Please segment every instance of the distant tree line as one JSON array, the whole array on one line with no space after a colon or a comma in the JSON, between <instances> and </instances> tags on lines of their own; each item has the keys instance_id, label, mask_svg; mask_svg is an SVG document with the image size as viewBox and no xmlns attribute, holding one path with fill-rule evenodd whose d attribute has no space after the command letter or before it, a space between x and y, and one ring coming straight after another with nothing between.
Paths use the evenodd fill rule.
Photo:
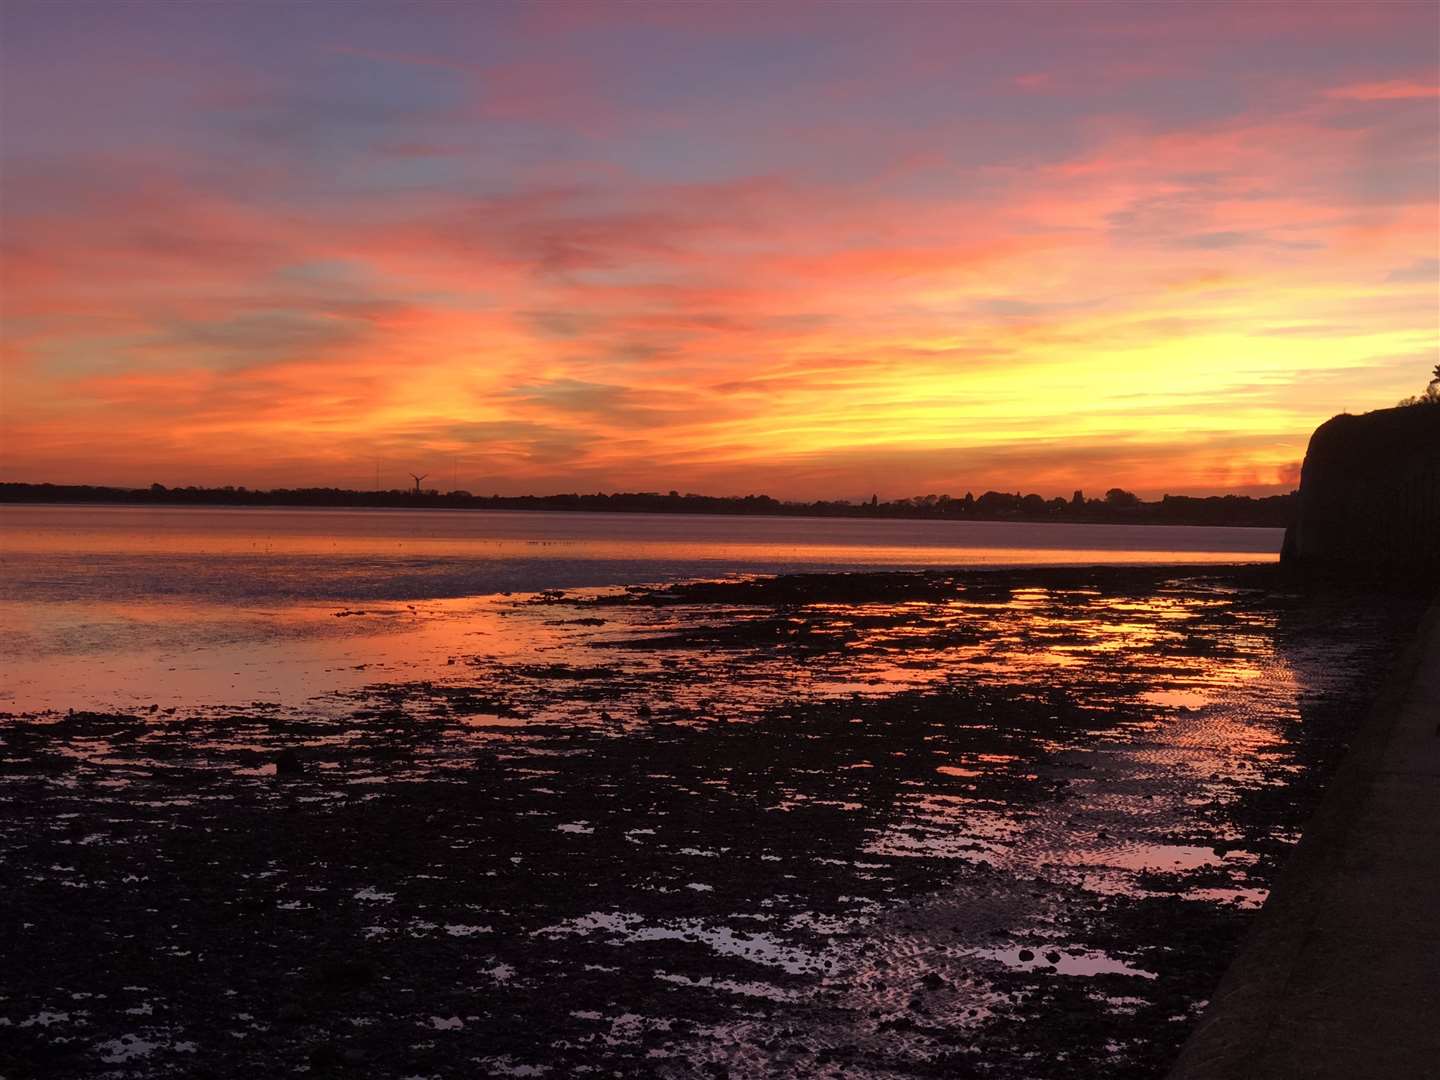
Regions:
<instances>
[{"instance_id":1,"label":"distant tree line","mask_svg":"<svg viewBox=\"0 0 1440 1080\"><path fill-rule=\"evenodd\" d=\"M882 502L877 497L857 503L844 500L780 501L766 495L720 497L691 494L647 492L505 496L476 496L467 491L408 490L362 491L331 488L252 490L244 487L170 488L158 483L139 489L78 485L0 483L0 503L118 503L122 504L414 508L890 518L1096 522L1284 527L1292 522L1297 502L1295 493L1258 498L1235 495L1199 497L1165 495L1161 500L1147 503L1124 489L1112 488L1101 498L1087 498L1078 490L1069 498L988 491L977 497L968 492L962 497L930 494Z\"/></svg>"}]
</instances>

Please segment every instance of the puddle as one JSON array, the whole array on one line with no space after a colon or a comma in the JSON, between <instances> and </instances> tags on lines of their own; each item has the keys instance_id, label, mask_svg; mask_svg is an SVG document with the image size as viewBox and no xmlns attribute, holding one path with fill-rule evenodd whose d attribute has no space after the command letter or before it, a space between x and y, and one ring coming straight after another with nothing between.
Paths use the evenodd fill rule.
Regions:
<instances>
[{"instance_id":1,"label":"puddle","mask_svg":"<svg viewBox=\"0 0 1440 1080\"><path fill-rule=\"evenodd\" d=\"M1035 949L1016 946L1012 948L975 951L972 955L999 962L1011 968L1073 976L1123 975L1152 980L1158 978L1156 973L1141 969L1099 952L1060 950L1049 948Z\"/></svg>"},{"instance_id":2,"label":"puddle","mask_svg":"<svg viewBox=\"0 0 1440 1080\"><path fill-rule=\"evenodd\" d=\"M1170 709L1186 709L1191 710L1203 708L1211 703L1212 699L1208 694L1193 690L1172 689L1174 690L1152 690L1139 695L1140 700L1150 704Z\"/></svg>"}]
</instances>

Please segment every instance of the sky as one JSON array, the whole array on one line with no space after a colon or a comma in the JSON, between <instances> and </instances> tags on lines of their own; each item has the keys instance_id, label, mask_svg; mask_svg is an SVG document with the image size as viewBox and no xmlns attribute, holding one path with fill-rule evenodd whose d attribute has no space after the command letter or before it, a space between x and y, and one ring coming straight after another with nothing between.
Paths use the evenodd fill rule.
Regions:
<instances>
[{"instance_id":1,"label":"sky","mask_svg":"<svg viewBox=\"0 0 1440 1080\"><path fill-rule=\"evenodd\" d=\"M1271 494L1293 490L1309 433L1331 414L1388 406L1423 389L1440 347L1440 6L1435 3L931 3L731 4L236 2L2 0L0 7L0 480L186 485L398 487L427 472L426 486L502 493L641 490L855 499L975 491Z\"/></svg>"}]
</instances>

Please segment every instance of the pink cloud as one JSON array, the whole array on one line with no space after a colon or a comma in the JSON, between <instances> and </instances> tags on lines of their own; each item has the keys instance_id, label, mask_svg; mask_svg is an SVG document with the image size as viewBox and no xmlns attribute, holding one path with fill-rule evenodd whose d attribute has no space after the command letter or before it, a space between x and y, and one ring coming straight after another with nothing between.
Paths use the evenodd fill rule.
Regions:
<instances>
[{"instance_id":1,"label":"pink cloud","mask_svg":"<svg viewBox=\"0 0 1440 1080\"><path fill-rule=\"evenodd\" d=\"M1024 91L1038 92L1050 90L1055 86L1055 79L1052 73L1036 72L1017 76L1010 81L1013 85Z\"/></svg>"},{"instance_id":2,"label":"pink cloud","mask_svg":"<svg viewBox=\"0 0 1440 1080\"><path fill-rule=\"evenodd\" d=\"M1333 99L1357 101L1380 101L1421 100L1440 97L1440 84L1410 80L1390 80L1386 81L1352 84L1327 90L1326 96Z\"/></svg>"}]
</instances>

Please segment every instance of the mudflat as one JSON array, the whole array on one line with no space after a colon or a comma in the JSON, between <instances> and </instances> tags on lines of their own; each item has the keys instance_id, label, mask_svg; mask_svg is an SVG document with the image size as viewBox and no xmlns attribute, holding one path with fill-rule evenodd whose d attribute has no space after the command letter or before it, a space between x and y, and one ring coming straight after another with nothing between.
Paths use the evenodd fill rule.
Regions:
<instances>
[{"instance_id":1,"label":"mudflat","mask_svg":"<svg viewBox=\"0 0 1440 1080\"><path fill-rule=\"evenodd\" d=\"M0 850L8 883L0 920L0 1076L526 1075L1143 1077L1162 1075L1191 1030L1420 612L1413 597L1288 592L1271 568L1147 568L814 575L512 598L504 609L514 646L502 657L453 650L444 677L370 683L303 706L163 707L122 714L50 710L0 719Z\"/></svg>"}]
</instances>

